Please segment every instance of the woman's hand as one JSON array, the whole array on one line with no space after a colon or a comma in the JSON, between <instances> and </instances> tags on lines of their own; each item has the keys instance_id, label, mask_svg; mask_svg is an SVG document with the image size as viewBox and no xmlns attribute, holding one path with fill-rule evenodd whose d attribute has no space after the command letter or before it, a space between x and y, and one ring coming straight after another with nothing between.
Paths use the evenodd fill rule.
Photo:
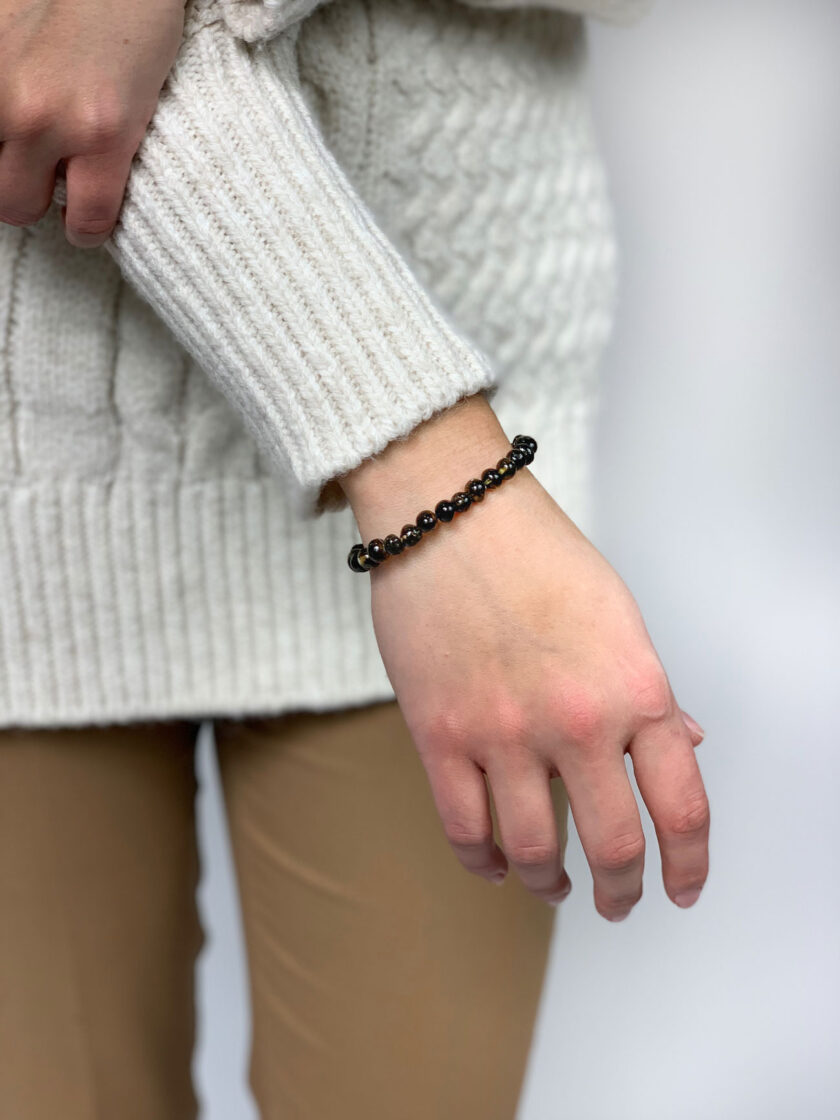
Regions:
<instances>
[{"instance_id":1,"label":"woman's hand","mask_svg":"<svg viewBox=\"0 0 840 1120\"><path fill-rule=\"evenodd\" d=\"M384 663L426 771L447 838L467 870L497 880L511 862L526 886L548 902L559 901L571 887L562 865L549 781L559 774L566 786L574 819L593 874L595 908L612 921L625 917L641 896L645 840L623 755L629 751L641 793L657 830L666 892L678 906L693 904L708 872L709 807L693 748L703 738L700 729L678 706L635 601L617 574L526 468L446 526L438 526L415 548L387 561L370 573L374 627ZM364 540L398 531L422 509L455 491L507 452L510 442L481 394L432 419L340 480L355 512ZM484 774L488 779L497 811L502 851L494 841Z\"/></svg>"},{"instance_id":2,"label":"woman's hand","mask_svg":"<svg viewBox=\"0 0 840 1120\"><path fill-rule=\"evenodd\" d=\"M0 221L19 226L38 222L51 204L58 161L65 161L67 190L65 225L67 240L79 247L97 247L107 239L117 220L132 159L156 107L158 95L177 54L183 30L184 0L0 0Z\"/></svg>"}]
</instances>

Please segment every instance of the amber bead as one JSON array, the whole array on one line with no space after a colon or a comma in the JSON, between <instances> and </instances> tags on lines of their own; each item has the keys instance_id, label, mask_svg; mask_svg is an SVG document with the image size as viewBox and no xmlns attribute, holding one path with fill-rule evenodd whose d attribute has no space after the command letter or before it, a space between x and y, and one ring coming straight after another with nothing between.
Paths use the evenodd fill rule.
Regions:
<instances>
[{"instance_id":1,"label":"amber bead","mask_svg":"<svg viewBox=\"0 0 840 1120\"><path fill-rule=\"evenodd\" d=\"M535 454L538 448L537 442L533 437L526 435L516 435L512 442L514 446L521 446L530 447Z\"/></svg>"},{"instance_id":2,"label":"amber bead","mask_svg":"<svg viewBox=\"0 0 840 1120\"><path fill-rule=\"evenodd\" d=\"M350 551L348 558L348 566L355 572L361 573L366 570L359 561L360 556L364 552L364 548L363 544L356 544Z\"/></svg>"},{"instance_id":3,"label":"amber bead","mask_svg":"<svg viewBox=\"0 0 840 1120\"><path fill-rule=\"evenodd\" d=\"M385 561L388 557L388 553L386 549L384 541L376 537L367 544L367 552L370 559L377 563Z\"/></svg>"},{"instance_id":4,"label":"amber bead","mask_svg":"<svg viewBox=\"0 0 840 1120\"><path fill-rule=\"evenodd\" d=\"M482 501L488 489L495 489L524 466L533 462L537 449L537 442L533 437L522 434L514 437L511 448L506 455L499 460L494 468L489 468L482 472L481 477L469 480L462 490L456 492L451 499L438 502L433 511L426 509L419 513L415 524L405 524L400 534L388 534L385 539L375 538L366 545L360 543L353 546L347 558L348 565L354 572L369 572L391 556L398 555L408 548L416 546L422 539L423 534L430 532L439 522L451 522L457 513L464 512L474 503Z\"/></svg>"}]
</instances>

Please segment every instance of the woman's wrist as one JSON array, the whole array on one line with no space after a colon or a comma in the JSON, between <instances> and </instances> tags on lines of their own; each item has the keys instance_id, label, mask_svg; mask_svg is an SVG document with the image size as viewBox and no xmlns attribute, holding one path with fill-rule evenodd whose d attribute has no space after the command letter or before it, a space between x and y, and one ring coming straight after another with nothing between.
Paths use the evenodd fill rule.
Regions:
<instances>
[{"instance_id":1,"label":"woman's wrist","mask_svg":"<svg viewBox=\"0 0 840 1120\"><path fill-rule=\"evenodd\" d=\"M337 480L350 503L363 537L374 537L387 530L399 531L401 525L423 509L433 507L436 502L463 488L468 481L507 453L510 441L482 392L461 401L417 426L406 438L393 441L378 455L365 461L352 471Z\"/></svg>"}]
</instances>

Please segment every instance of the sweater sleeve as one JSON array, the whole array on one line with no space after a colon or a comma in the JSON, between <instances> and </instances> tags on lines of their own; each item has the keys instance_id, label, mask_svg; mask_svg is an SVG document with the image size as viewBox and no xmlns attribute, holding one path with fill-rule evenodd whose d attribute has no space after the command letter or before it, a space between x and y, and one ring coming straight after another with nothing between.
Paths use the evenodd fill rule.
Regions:
<instances>
[{"instance_id":1,"label":"sweater sleeve","mask_svg":"<svg viewBox=\"0 0 840 1120\"><path fill-rule=\"evenodd\" d=\"M118 224L107 245L126 277L234 405L269 458L297 482L293 499L304 516L315 516L322 487L461 398L496 385L487 359L455 331L379 227L327 148L302 93L297 66L295 26L252 46L230 32L229 14L258 16L257 5L228 0L224 20L215 4L197 5L154 117L135 158ZM286 14L300 5L288 0Z\"/></svg>"},{"instance_id":2,"label":"sweater sleeve","mask_svg":"<svg viewBox=\"0 0 840 1120\"><path fill-rule=\"evenodd\" d=\"M307 15L325 0L217 0L222 6L226 22L234 34L248 41L269 37ZM654 0L462 0L470 6L494 9L505 9L521 7L536 7L563 10L618 23L628 23L640 18L651 6Z\"/></svg>"},{"instance_id":3,"label":"sweater sleeve","mask_svg":"<svg viewBox=\"0 0 840 1120\"><path fill-rule=\"evenodd\" d=\"M527 7L554 9L592 17L612 23L629 24L641 18L653 4L654 0L461 0L472 7L496 9L509 9Z\"/></svg>"},{"instance_id":4,"label":"sweater sleeve","mask_svg":"<svg viewBox=\"0 0 840 1120\"><path fill-rule=\"evenodd\" d=\"M325 0L205 0L193 0L196 8L216 8L233 35L247 42L254 42L270 38L306 17Z\"/></svg>"}]
</instances>

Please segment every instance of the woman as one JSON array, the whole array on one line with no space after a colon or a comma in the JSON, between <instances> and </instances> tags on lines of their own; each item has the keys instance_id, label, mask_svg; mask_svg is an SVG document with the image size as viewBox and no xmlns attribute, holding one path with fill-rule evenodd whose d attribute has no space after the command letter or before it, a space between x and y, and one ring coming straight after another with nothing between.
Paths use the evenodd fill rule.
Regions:
<instances>
[{"instance_id":1,"label":"woman","mask_svg":"<svg viewBox=\"0 0 840 1120\"><path fill-rule=\"evenodd\" d=\"M693 751L703 733L678 706L630 592L574 522L587 520L589 447L596 402L595 365L610 325L613 252L605 194L583 89L583 15L632 16L633 0L546 1L539 9L503 0L201 0L142 3L0 0L0 207L1 227L0 716L0 1101L10 1117L184 1117L196 1114L189 1067L193 1038L192 969L202 938L195 911L194 746L200 721L213 719L242 898L254 1018L251 1081L263 1117L513 1117L521 1088L555 913L572 886L563 868L568 798L592 871L596 909L610 921L625 918L641 895L644 836L623 760L627 751L658 833L666 891L677 905L692 906L707 876L708 806ZM537 437L538 453L512 454L511 432ZM435 503L457 492L471 495L456 517ZM389 536L397 553L377 563L372 540ZM371 550L354 567L347 560L358 531Z\"/></svg>"}]
</instances>

